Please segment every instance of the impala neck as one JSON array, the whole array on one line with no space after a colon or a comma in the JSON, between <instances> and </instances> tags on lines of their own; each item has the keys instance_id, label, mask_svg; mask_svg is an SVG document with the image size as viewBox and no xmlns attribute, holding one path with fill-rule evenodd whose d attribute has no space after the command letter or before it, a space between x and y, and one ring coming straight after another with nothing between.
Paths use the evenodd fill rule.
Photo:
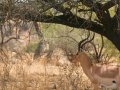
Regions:
<instances>
[{"instance_id":1,"label":"impala neck","mask_svg":"<svg viewBox=\"0 0 120 90\"><path fill-rule=\"evenodd\" d=\"M79 54L78 52L77 58L80 63L82 68L84 72L89 78L89 79L94 80L93 77L93 75L91 71L92 66L93 66L88 55L84 52L80 52Z\"/></svg>"},{"instance_id":2,"label":"impala neck","mask_svg":"<svg viewBox=\"0 0 120 90\"><path fill-rule=\"evenodd\" d=\"M92 66L92 64L88 55L84 52L79 52L81 53L78 53L77 57L77 61L79 61L84 71L86 71L90 70L90 69Z\"/></svg>"}]
</instances>

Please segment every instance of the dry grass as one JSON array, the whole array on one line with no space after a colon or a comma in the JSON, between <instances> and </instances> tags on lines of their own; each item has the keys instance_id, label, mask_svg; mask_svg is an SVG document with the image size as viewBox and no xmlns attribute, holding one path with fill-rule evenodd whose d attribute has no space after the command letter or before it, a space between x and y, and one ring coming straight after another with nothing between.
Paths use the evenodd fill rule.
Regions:
<instances>
[{"instance_id":1,"label":"dry grass","mask_svg":"<svg viewBox=\"0 0 120 90\"><path fill-rule=\"evenodd\" d=\"M58 64L58 60L52 61L48 63L48 59L45 57L39 58L39 60L33 60L33 54L23 53L16 58L15 56L16 54L12 53L14 54L5 54L7 55L7 59L2 53L1 56L2 60L0 63L0 90L92 90L91 84L87 77L84 74L81 68L79 67L75 67L74 65L70 64ZM53 59L57 59L56 57ZM59 57L58 59L60 59ZM7 62L4 62L5 61Z\"/></svg>"}]
</instances>

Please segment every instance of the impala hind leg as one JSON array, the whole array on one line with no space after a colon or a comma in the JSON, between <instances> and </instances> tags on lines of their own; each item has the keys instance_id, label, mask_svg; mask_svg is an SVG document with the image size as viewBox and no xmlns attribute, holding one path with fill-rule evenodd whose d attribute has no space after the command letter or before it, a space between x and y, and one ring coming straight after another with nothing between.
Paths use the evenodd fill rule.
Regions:
<instances>
[{"instance_id":1,"label":"impala hind leg","mask_svg":"<svg viewBox=\"0 0 120 90\"><path fill-rule=\"evenodd\" d=\"M117 90L120 90L120 87L118 87Z\"/></svg>"},{"instance_id":2,"label":"impala hind leg","mask_svg":"<svg viewBox=\"0 0 120 90\"><path fill-rule=\"evenodd\" d=\"M120 90L120 85L120 81L118 81L119 83L118 82L117 87L118 85L117 90Z\"/></svg>"}]
</instances>

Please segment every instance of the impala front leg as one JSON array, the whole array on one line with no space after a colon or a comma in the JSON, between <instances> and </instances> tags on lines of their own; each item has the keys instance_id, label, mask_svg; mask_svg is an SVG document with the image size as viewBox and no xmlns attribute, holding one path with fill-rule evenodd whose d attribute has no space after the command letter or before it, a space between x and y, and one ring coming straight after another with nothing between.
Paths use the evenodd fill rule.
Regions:
<instances>
[{"instance_id":1,"label":"impala front leg","mask_svg":"<svg viewBox=\"0 0 120 90\"><path fill-rule=\"evenodd\" d=\"M93 84L94 88L94 90L100 90L99 85L97 84Z\"/></svg>"},{"instance_id":2,"label":"impala front leg","mask_svg":"<svg viewBox=\"0 0 120 90\"><path fill-rule=\"evenodd\" d=\"M117 84L117 90L120 90L120 78L118 76L117 81L118 79ZM119 74L120 76L120 73Z\"/></svg>"},{"instance_id":3,"label":"impala front leg","mask_svg":"<svg viewBox=\"0 0 120 90\"><path fill-rule=\"evenodd\" d=\"M120 90L120 84L118 84L118 86L117 90Z\"/></svg>"},{"instance_id":4,"label":"impala front leg","mask_svg":"<svg viewBox=\"0 0 120 90\"><path fill-rule=\"evenodd\" d=\"M92 76L95 76L91 74L91 76L89 73L89 78L92 84L93 84L94 90L99 90L100 88L99 89L99 84L98 80L97 80Z\"/></svg>"},{"instance_id":5,"label":"impala front leg","mask_svg":"<svg viewBox=\"0 0 120 90\"><path fill-rule=\"evenodd\" d=\"M118 87L117 90L120 90L120 87Z\"/></svg>"}]
</instances>

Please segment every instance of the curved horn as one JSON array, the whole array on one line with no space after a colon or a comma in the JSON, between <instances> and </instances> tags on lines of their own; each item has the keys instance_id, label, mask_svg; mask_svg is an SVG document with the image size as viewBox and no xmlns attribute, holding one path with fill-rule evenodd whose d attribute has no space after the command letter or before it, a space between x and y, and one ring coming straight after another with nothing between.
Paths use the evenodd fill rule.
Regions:
<instances>
[{"instance_id":1,"label":"curved horn","mask_svg":"<svg viewBox=\"0 0 120 90\"><path fill-rule=\"evenodd\" d=\"M101 34L101 38L102 40L101 45L102 45L100 49L97 50L97 49L94 43L93 42L89 42L93 47L95 51L95 54L97 62L101 62L98 60L102 57L102 53L104 46L104 40L102 35Z\"/></svg>"},{"instance_id":2,"label":"curved horn","mask_svg":"<svg viewBox=\"0 0 120 90\"><path fill-rule=\"evenodd\" d=\"M92 41L94 39L95 35L95 33L94 33L92 38L84 43L84 44L83 43L81 47L82 49L84 45Z\"/></svg>"},{"instance_id":3,"label":"curved horn","mask_svg":"<svg viewBox=\"0 0 120 90\"><path fill-rule=\"evenodd\" d=\"M88 40L88 39L90 36L90 31L88 31L88 34L86 38L82 40L78 43L78 52L82 51L83 45L86 40Z\"/></svg>"}]
</instances>

